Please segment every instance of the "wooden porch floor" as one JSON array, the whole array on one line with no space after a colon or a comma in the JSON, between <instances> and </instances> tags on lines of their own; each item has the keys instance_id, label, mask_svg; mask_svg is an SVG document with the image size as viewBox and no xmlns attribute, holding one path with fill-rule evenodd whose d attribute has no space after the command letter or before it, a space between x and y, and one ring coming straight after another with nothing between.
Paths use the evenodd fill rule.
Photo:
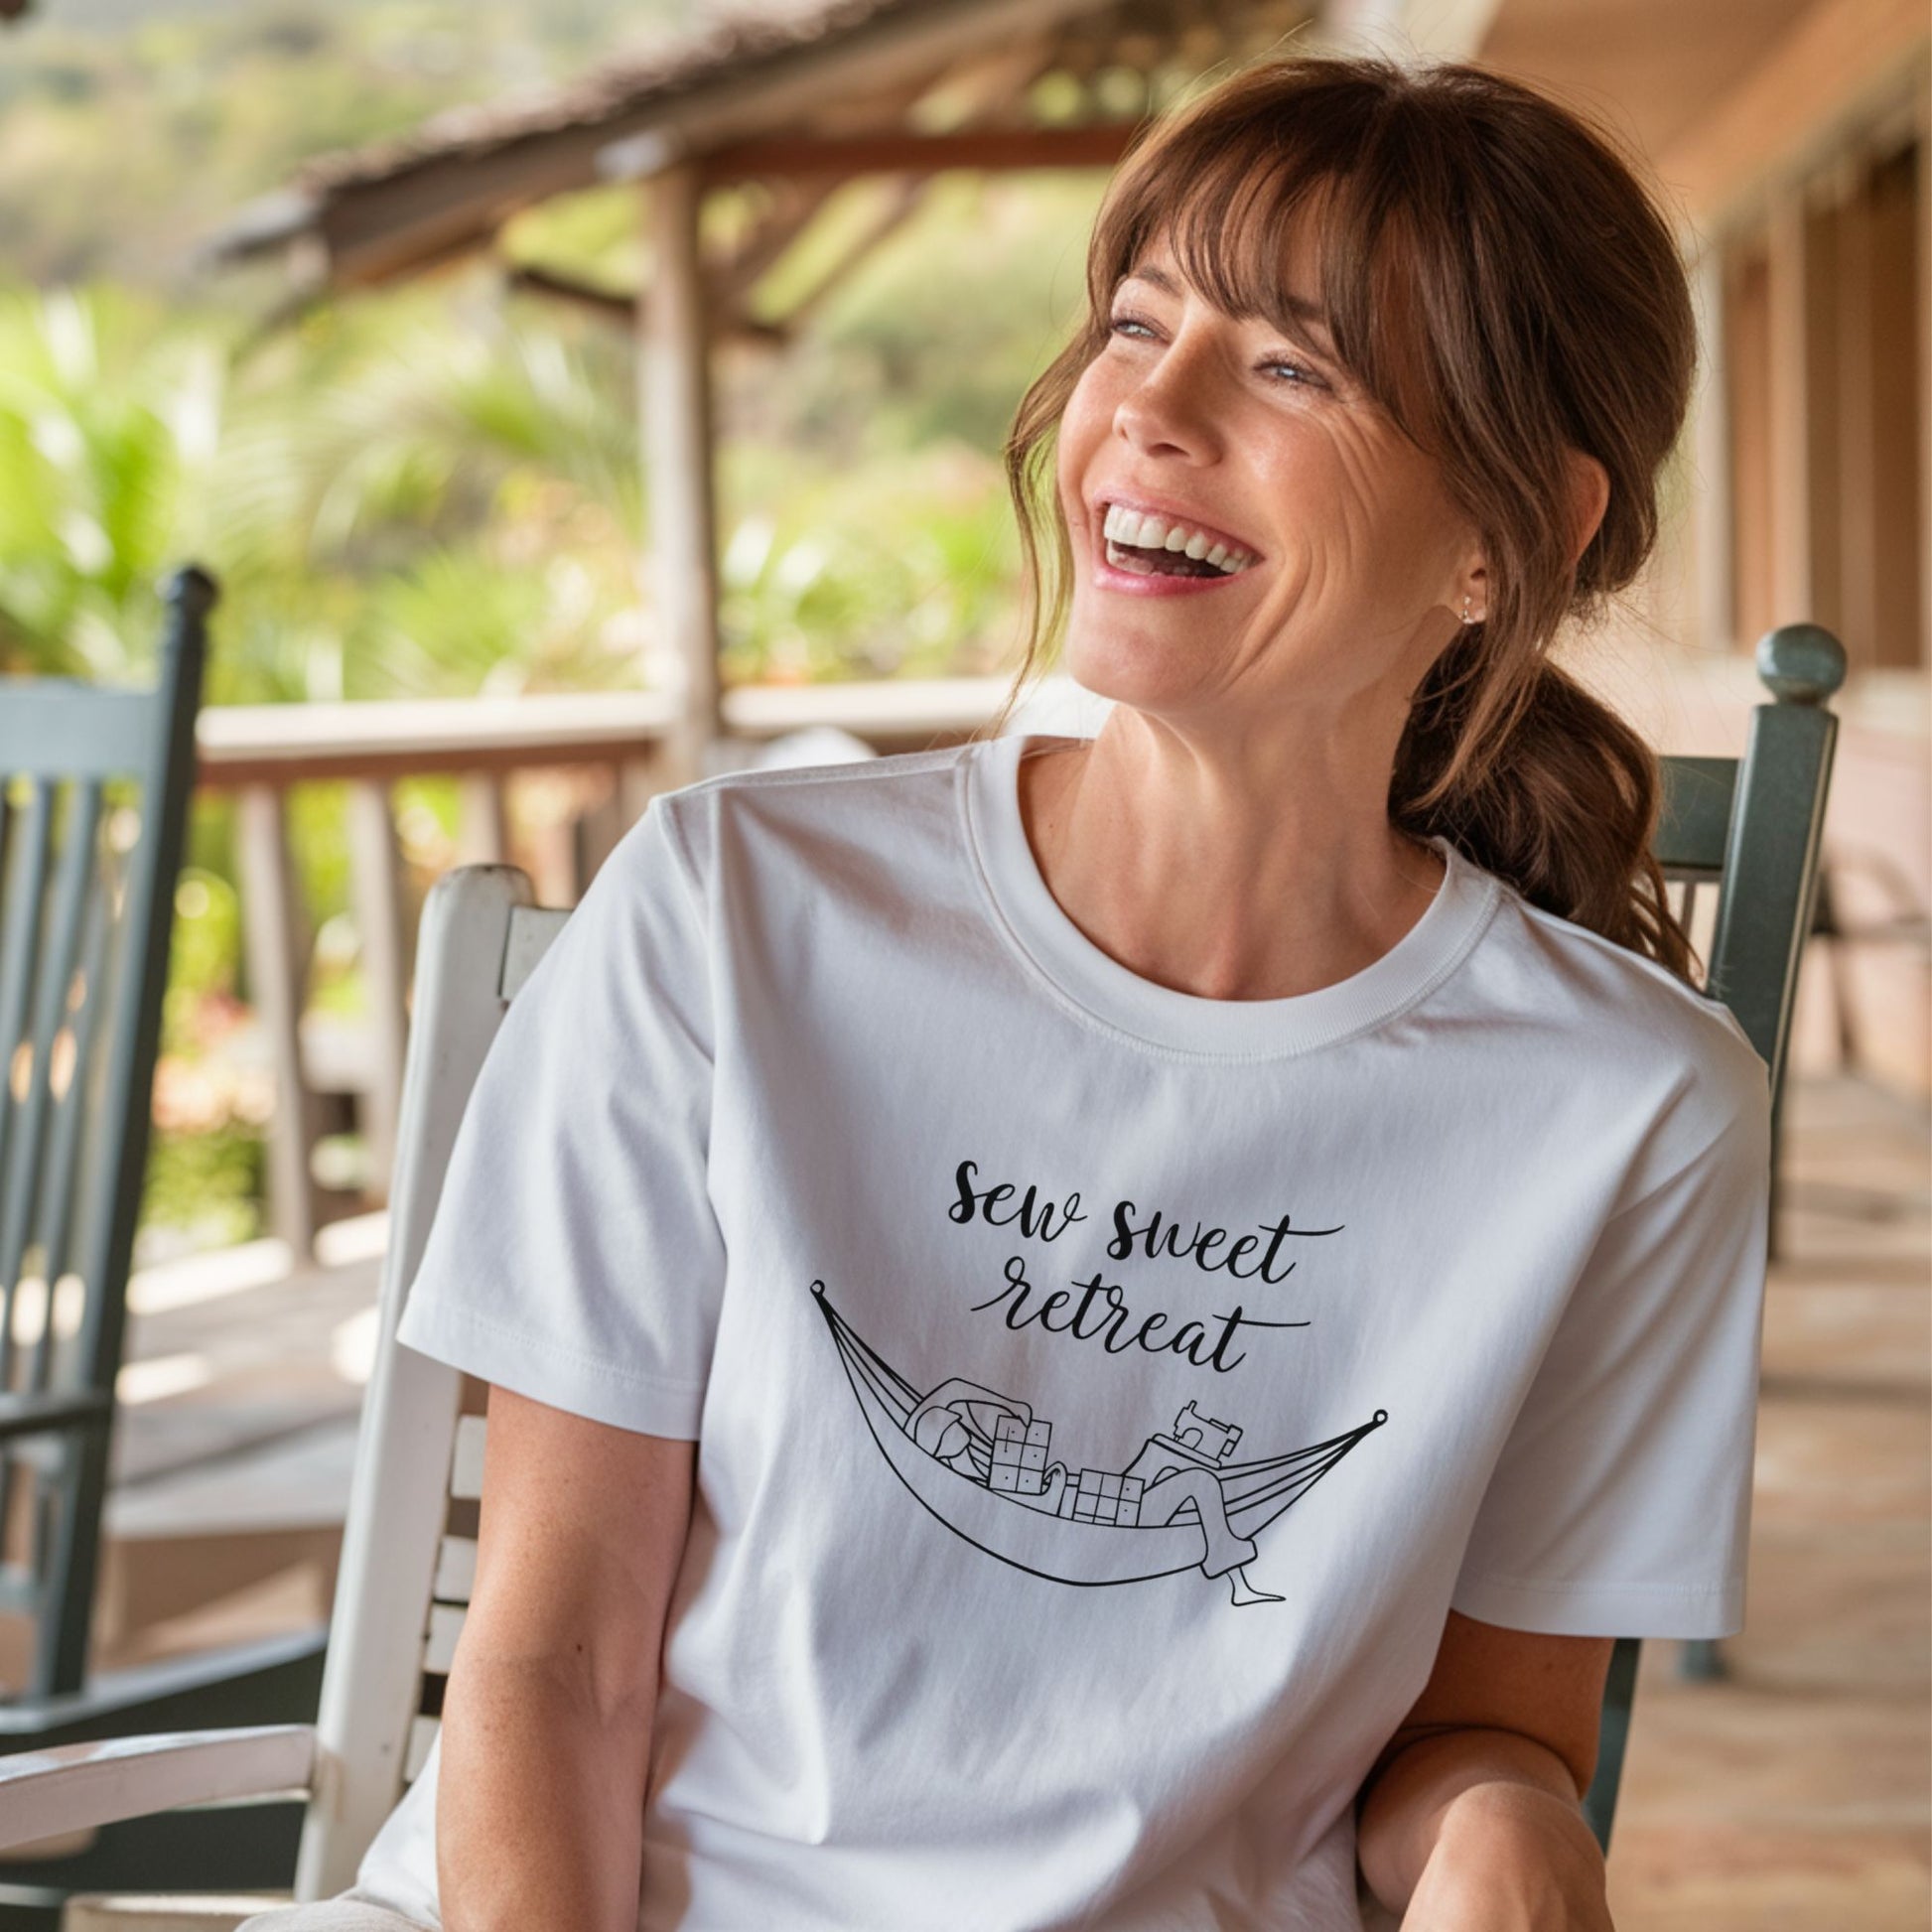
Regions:
<instances>
[{"instance_id":1,"label":"wooden porch floor","mask_svg":"<svg viewBox=\"0 0 1932 1932\"><path fill-rule=\"evenodd\" d=\"M1837 1924L1868 1932L1923 1932L1932 1922L1932 1300L1928 1300L1928 1135L1925 1111L1849 1080L1811 1080L1790 1089L1781 1246L1767 1301L1747 1629L1726 1647L1729 1681L1710 1686L1674 1682L1672 1645L1647 1645L1625 1790L1609 1867L1620 1932L1809 1932Z\"/></svg>"},{"instance_id":2,"label":"wooden porch floor","mask_svg":"<svg viewBox=\"0 0 1932 1932\"><path fill-rule=\"evenodd\" d=\"M1797 1081L1790 1092L1781 1245L1768 1300L1748 1630L1726 1648L1730 1677L1715 1686L1677 1683L1674 1645L1649 1645L1610 1872L1619 1932L1807 1932L1838 1923L1868 1932L1925 1932L1932 1923L1932 1232L1928 1212L1929 1124L1926 1109L1853 1080ZM326 1614L370 1334L381 1223L332 1230L336 1265L286 1272L271 1245L151 1273L136 1291L103 1594L101 1662L134 1661L302 1625Z\"/></svg>"}]
</instances>

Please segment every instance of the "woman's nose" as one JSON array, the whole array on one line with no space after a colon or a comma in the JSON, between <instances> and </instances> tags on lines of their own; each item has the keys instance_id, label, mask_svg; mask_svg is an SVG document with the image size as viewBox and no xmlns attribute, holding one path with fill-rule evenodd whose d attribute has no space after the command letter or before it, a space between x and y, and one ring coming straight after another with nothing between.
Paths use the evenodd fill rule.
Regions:
<instances>
[{"instance_id":1,"label":"woman's nose","mask_svg":"<svg viewBox=\"0 0 1932 1932\"><path fill-rule=\"evenodd\" d=\"M1205 356L1197 352L1183 358L1172 347L1141 380L1119 400L1115 411L1115 431L1139 451L1153 453L1167 450L1202 460L1218 446L1219 432L1216 424L1215 379Z\"/></svg>"}]
</instances>

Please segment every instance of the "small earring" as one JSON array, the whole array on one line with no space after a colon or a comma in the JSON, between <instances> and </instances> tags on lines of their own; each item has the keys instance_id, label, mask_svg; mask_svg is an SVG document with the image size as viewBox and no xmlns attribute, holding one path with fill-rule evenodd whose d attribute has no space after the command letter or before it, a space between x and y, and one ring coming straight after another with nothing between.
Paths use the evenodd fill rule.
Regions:
<instances>
[{"instance_id":1,"label":"small earring","mask_svg":"<svg viewBox=\"0 0 1932 1932\"><path fill-rule=\"evenodd\" d=\"M1468 626L1479 621L1470 616L1471 596L1465 595L1460 622L1464 626Z\"/></svg>"}]
</instances>

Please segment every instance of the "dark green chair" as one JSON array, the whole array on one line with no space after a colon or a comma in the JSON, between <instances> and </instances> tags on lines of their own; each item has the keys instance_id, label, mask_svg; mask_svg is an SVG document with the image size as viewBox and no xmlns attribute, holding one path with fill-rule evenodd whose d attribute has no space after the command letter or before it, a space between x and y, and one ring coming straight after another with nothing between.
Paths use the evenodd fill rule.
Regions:
<instances>
[{"instance_id":1,"label":"dark green chair","mask_svg":"<svg viewBox=\"0 0 1932 1932\"><path fill-rule=\"evenodd\" d=\"M1756 667L1773 700L1755 707L1743 759L1665 757L1665 807L1654 848L1667 880L1684 884L1683 919L1688 927L1701 890L1717 889L1717 917L1707 963L1706 990L1725 1002L1769 1067L1772 1102L1772 1221L1775 1228L1783 1073L1803 945L1813 927L1822 834L1838 721L1826 704L1846 677L1846 654L1833 634L1813 624L1792 624L1769 631L1756 646ZM1606 1683L1596 1773L1585 1807L1592 1829L1607 1850L1626 1746L1640 1648L1636 1639L1619 1639ZM1722 1673L1716 1644L1696 1641L1682 1647L1683 1675L1711 1679Z\"/></svg>"},{"instance_id":2,"label":"dark green chair","mask_svg":"<svg viewBox=\"0 0 1932 1932\"><path fill-rule=\"evenodd\" d=\"M159 677L150 691L99 690L62 679L0 681L0 1518L15 1540L0 1543L0 1608L29 1620L32 1645L23 1682L0 1686L0 1698L36 1705L82 1689L130 1261L141 1191L174 899L195 767L194 735L205 661L205 621L217 594L207 575L189 567L170 579Z\"/></svg>"}]
</instances>

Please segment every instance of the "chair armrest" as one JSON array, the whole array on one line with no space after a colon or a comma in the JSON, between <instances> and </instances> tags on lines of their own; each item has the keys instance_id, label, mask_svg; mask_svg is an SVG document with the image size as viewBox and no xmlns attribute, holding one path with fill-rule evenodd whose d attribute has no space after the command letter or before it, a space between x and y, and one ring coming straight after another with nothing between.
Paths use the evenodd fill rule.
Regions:
<instances>
[{"instance_id":1,"label":"chair armrest","mask_svg":"<svg viewBox=\"0 0 1932 1932\"><path fill-rule=\"evenodd\" d=\"M308 1789L314 1768L317 1736L310 1725L269 1725L105 1739L0 1756L0 1848L8 1848L188 1805Z\"/></svg>"}]
</instances>

